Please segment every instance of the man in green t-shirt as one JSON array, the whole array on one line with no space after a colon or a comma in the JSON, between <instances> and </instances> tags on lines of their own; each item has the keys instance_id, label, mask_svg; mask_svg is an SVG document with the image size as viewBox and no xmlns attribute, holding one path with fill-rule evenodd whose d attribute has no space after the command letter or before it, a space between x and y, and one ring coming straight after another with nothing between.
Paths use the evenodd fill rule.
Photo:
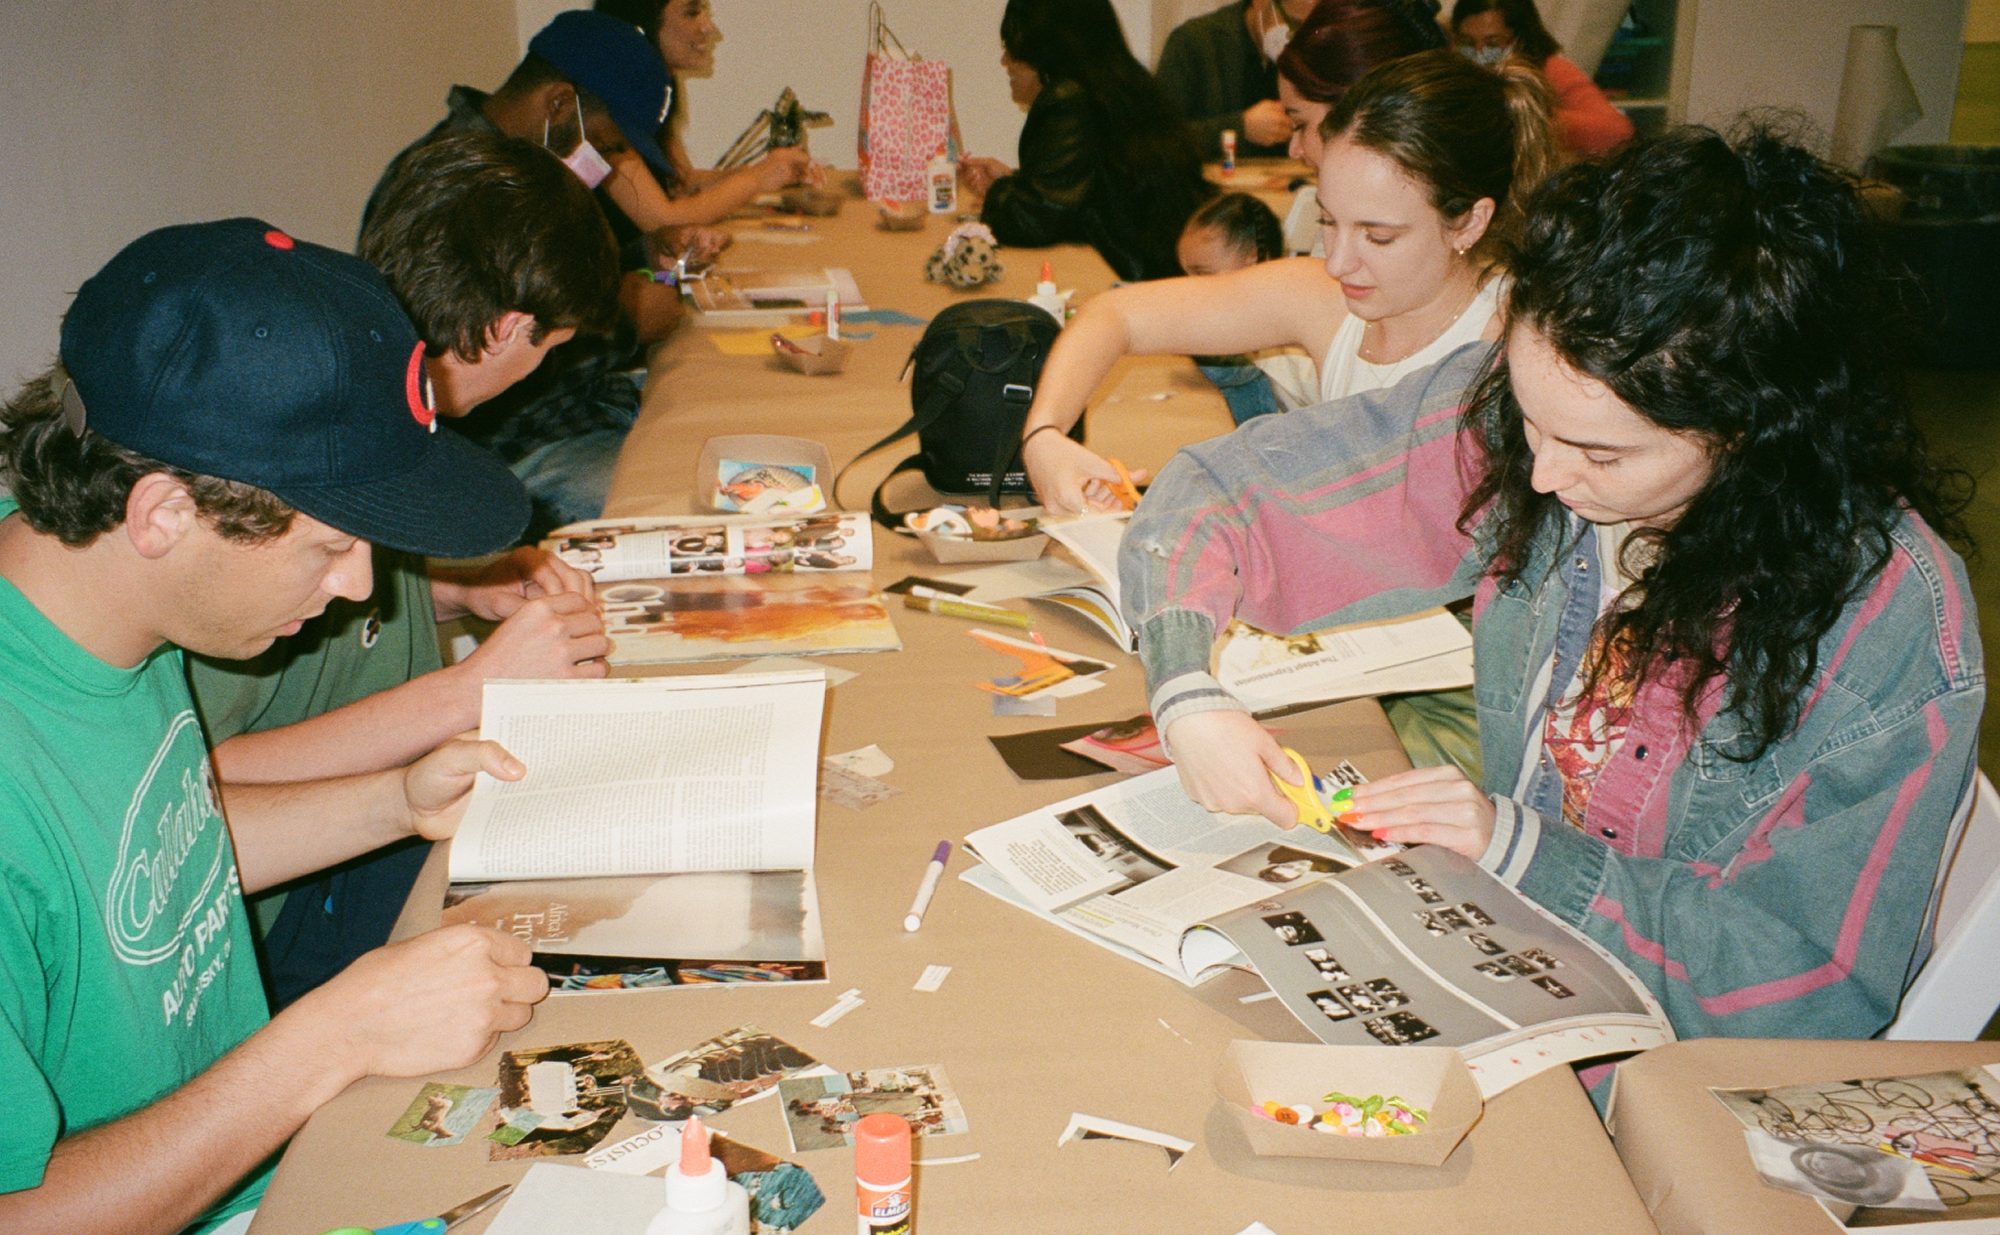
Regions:
<instances>
[{"instance_id":1,"label":"man in green t-shirt","mask_svg":"<svg viewBox=\"0 0 2000 1235\"><path fill-rule=\"evenodd\" d=\"M482 685L486 679L604 676L607 641L589 577L536 548L522 548L478 569L452 568L378 546L375 594L360 603L337 599L305 628L251 661L190 657L190 679L218 775L225 785L279 782L372 771L402 764L479 723ZM448 134L412 152L381 190L360 244L361 255L382 271L426 342L425 367L441 415L461 417L535 370L547 352L579 332L613 328L620 274L610 231L588 188L553 155L533 143L486 130ZM250 901L273 1006L284 1007L387 939L430 847L414 840ZM447 669L439 655L437 623L467 615L500 623L477 651Z\"/></svg>"},{"instance_id":2,"label":"man in green t-shirt","mask_svg":"<svg viewBox=\"0 0 2000 1235\"><path fill-rule=\"evenodd\" d=\"M494 743L454 739L405 767L304 785L215 787L186 686L181 650L249 658L304 625L336 597L359 601L371 590L370 544L450 557L488 552L509 543L527 519L525 494L497 460L437 426L421 380L422 346L380 275L358 259L304 243L256 220L239 219L158 230L134 242L80 288L62 326L59 364L0 409L0 480L14 495L0 504L0 1093L6 1093L7 1134L0 1138L0 1230L207 1231L256 1205L264 1163L318 1106L364 1075L415 1076L464 1066L526 1020L548 987L521 940L487 929L452 927L378 950L274 1019L268 1016L253 961L242 896L406 837L450 835L478 772L516 780L525 770Z\"/></svg>"}]
</instances>

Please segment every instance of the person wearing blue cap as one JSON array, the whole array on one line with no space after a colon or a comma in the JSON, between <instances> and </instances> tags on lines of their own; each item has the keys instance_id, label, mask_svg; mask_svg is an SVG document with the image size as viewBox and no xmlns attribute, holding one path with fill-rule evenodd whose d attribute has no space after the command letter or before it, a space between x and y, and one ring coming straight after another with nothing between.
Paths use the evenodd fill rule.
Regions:
<instances>
[{"instance_id":1,"label":"person wearing blue cap","mask_svg":"<svg viewBox=\"0 0 2000 1235\"><path fill-rule=\"evenodd\" d=\"M397 767L479 722L483 683L490 678L602 677L608 645L589 576L538 548L522 548L476 568L451 566L379 547L374 558L375 591L365 602L335 601L302 631L251 660L190 657L190 680L218 776L225 785L292 781ZM479 130L442 137L412 154L386 191L361 240L360 255L382 272L426 343L425 365L441 416L487 415L482 405L532 371L548 350L578 333L606 333L615 322L619 269L614 242L593 197L557 159L534 143ZM272 1005L282 1008L386 940L431 847L415 839L249 901ZM469 614L498 624L477 650L447 668L440 657L438 622Z\"/></svg>"},{"instance_id":2,"label":"person wearing blue cap","mask_svg":"<svg viewBox=\"0 0 2000 1235\"><path fill-rule=\"evenodd\" d=\"M457 558L509 545L528 515L525 494L498 461L438 426L423 376L424 348L382 277L360 259L305 243L252 218L165 228L137 239L80 288L62 326L58 362L0 410L0 639L0 1091L7 1093L8 1135L0 1140L0 1230L236 1230L261 1193L268 1159L319 1105L365 1075L415 1076L466 1065L527 1019L548 988L525 943L495 930L449 928L378 950L275 1018L267 1013L241 897L409 836L449 836L478 773L517 780L526 770L495 743L456 738L407 766L329 781L217 789L187 688L182 651L248 658L298 630L332 602L369 594L371 545Z\"/></svg>"}]
</instances>

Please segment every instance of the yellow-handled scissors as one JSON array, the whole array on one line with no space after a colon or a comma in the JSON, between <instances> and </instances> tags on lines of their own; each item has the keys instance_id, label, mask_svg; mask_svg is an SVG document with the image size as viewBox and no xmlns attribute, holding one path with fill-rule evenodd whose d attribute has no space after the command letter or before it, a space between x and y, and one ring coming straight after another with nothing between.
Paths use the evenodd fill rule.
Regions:
<instances>
[{"instance_id":1,"label":"yellow-handled scissors","mask_svg":"<svg viewBox=\"0 0 2000 1235\"><path fill-rule=\"evenodd\" d=\"M1301 783L1294 784L1274 772L1269 773L1274 784L1285 797L1292 802L1297 812L1297 822L1321 833L1330 833L1335 829L1337 816L1351 811L1351 787L1343 785L1330 794L1326 793L1324 783L1311 771L1305 758L1295 750L1285 746L1282 750L1300 774Z\"/></svg>"}]
</instances>

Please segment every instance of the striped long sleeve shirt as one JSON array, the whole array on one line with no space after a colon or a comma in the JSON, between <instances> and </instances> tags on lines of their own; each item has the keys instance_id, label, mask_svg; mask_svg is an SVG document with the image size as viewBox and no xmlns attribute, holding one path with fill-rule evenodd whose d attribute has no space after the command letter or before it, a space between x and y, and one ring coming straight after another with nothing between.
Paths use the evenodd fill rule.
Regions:
<instances>
[{"instance_id":1,"label":"striped long sleeve shirt","mask_svg":"<svg viewBox=\"0 0 2000 1235\"><path fill-rule=\"evenodd\" d=\"M1585 526L1545 538L1516 582L1496 587L1478 539L1454 527L1473 472L1458 430L1462 399L1488 352L1475 345L1393 388L1251 424L1180 453L1160 475L1132 521L1119 567L1124 603L1137 629L1159 727L1196 711L1239 706L1206 671L1214 636L1231 615L1272 631L1292 632L1401 614L1474 595L1476 692L1487 789L1499 817L1482 865L1615 953L1656 992L1680 1036L1870 1037L1886 1026L1928 949L1927 913L1952 821L1972 781L1985 681L1975 611L1961 560L1914 514L1894 527L1887 565L1861 584L1819 645L1818 672L1794 729L1753 761L1732 759L1744 729L1714 686L1686 724L1676 681L1653 681L1638 694L1626 735L1598 775L1581 828L1564 824L1543 795L1516 788L1546 782L1528 767L1542 759L1540 669L1573 675L1596 615L1595 559Z\"/></svg>"}]
</instances>

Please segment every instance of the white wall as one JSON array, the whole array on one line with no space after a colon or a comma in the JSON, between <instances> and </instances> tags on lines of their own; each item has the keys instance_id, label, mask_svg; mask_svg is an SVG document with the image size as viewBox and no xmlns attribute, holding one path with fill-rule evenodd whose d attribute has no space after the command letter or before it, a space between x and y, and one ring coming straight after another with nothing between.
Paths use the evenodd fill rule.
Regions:
<instances>
[{"instance_id":1,"label":"white wall","mask_svg":"<svg viewBox=\"0 0 2000 1235\"><path fill-rule=\"evenodd\" d=\"M713 0L713 12L723 33L713 77L688 83L686 145L696 165L709 165L786 85L793 87L806 107L831 114L833 126L811 131L810 144L817 158L840 167L855 164L862 67L867 49L867 0ZM891 28L908 50L952 65L954 98L964 140L969 151L1013 163L1022 114L1009 99L1005 76L999 66L999 24L1005 0L886 0L884 7ZM1137 55L1150 65L1153 0L1112 0ZM553 15L574 5L560 0L516 0L521 45Z\"/></svg>"},{"instance_id":2,"label":"white wall","mask_svg":"<svg viewBox=\"0 0 2000 1235\"><path fill-rule=\"evenodd\" d=\"M1700 0L1689 88L1688 120L1722 125L1746 107L1773 106L1803 111L1829 137L1835 115L1850 25L1885 24L1899 27L1898 47L1924 112L1923 117L1894 140L1900 144L1946 141L1953 110L1967 9L1963 0L1824 0L1808 5L1796 0Z\"/></svg>"},{"instance_id":3,"label":"white wall","mask_svg":"<svg viewBox=\"0 0 2000 1235\"><path fill-rule=\"evenodd\" d=\"M260 215L316 242L351 249L362 203L389 157L440 118L449 81L498 82L517 57L510 0L331 0L303 4L234 0L5 0L0 3L0 76L8 95L7 119L0 131L0 221L0 398L54 355L58 321L77 285L137 234L167 223L244 214Z\"/></svg>"}]
</instances>

